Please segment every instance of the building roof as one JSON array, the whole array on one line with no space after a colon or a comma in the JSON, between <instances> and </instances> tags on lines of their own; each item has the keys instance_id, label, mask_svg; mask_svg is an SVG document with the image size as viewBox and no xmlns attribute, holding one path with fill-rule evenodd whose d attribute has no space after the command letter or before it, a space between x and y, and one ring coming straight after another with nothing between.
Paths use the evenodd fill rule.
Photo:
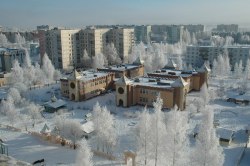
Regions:
<instances>
[{"instance_id":1,"label":"building roof","mask_svg":"<svg viewBox=\"0 0 250 166\"><path fill-rule=\"evenodd\" d=\"M116 84L127 84L131 82L131 80L130 80L125 76L123 75L120 79L119 78L117 82L116 80Z\"/></svg>"},{"instance_id":2,"label":"building roof","mask_svg":"<svg viewBox=\"0 0 250 166\"><path fill-rule=\"evenodd\" d=\"M192 74L197 74L197 72L195 71L185 71L173 69L166 69L162 68L164 69L158 70L152 73L147 73L149 74L153 74L161 76L175 76L188 77L194 75Z\"/></svg>"},{"instance_id":3,"label":"building roof","mask_svg":"<svg viewBox=\"0 0 250 166\"><path fill-rule=\"evenodd\" d=\"M134 79L129 80L130 82L127 81L129 84L134 85L151 87L165 89L171 89L172 87L173 82L174 84L174 79L169 79L157 78L143 77L139 77Z\"/></svg>"},{"instance_id":4,"label":"building roof","mask_svg":"<svg viewBox=\"0 0 250 166\"><path fill-rule=\"evenodd\" d=\"M39 132L42 133L50 133L51 131L49 127L48 127L46 123L45 124L41 131Z\"/></svg>"},{"instance_id":5,"label":"building roof","mask_svg":"<svg viewBox=\"0 0 250 166\"><path fill-rule=\"evenodd\" d=\"M67 77L62 78L62 80L76 80L76 79L84 82L98 78L107 76L111 73L105 72L97 72L93 70L88 70L79 72L78 73L75 69L72 74L71 72L71 75Z\"/></svg>"},{"instance_id":6,"label":"building roof","mask_svg":"<svg viewBox=\"0 0 250 166\"><path fill-rule=\"evenodd\" d=\"M234 131L232 130L227 129L223 128L217 128L216 131L217 136L220 138L230 140L232 137L234 133Z\"/></svg>"},{"instance_id":7,"label":"building roof","mask_svg":"<svg viewBox=\"0 0 250 166\"><path fill-rule=\"evenodd\" d=\"M101 70L107 69L105 70L120 71L124 71L132 69L138 68L139 65L133 64L121 64L119 65L115 65L107 67L99 68L96 70L100 69Z\"/></svg>"},{"instance_id":8,"label":"building roof","mask_svg":"<svg viewBox=\"0 0 250 166\"><path fill-rule=\"evenodd\" d=\"M49 107L55 109L59 108L66 105L66 102L60 99L59 99L55 101L51 101L44 103L44 106Z\"/></svg>"},{"instance_id":9,"label":"building roof","mask_svg":"<svg viewBox=\"0 0 250 166\"><path fill-rule=\"evenodd\" d=\"M81 127L84 132L88 134L92 133L94 130L94 123L91 121L89 121L83 124L82 125Z\"/></svg>"},{"instance_id":10,"label":"building roof","mask_svg":"<svg viewBox=\"0 0 250 166\"><path fill-rule=\"evenodd\" d=\"M189 84L181 77L180 77L176 80L175 81L172 85L174 87L184 87Z\"/></svg>"}]
</instances>

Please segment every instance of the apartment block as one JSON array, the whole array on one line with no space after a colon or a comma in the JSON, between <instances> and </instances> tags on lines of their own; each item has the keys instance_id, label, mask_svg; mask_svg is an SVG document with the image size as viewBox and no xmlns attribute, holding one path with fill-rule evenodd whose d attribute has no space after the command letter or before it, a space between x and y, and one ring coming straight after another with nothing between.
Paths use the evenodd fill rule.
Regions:
<instances>
[{"instance_id":1,"label":"apartment block","mask_svg":"<svg viewBox=\"0 0 250 166\"><path fill-rule=\"evenodd\" d=\"M77 60L80 55L78 53L80 48L78 47L77 43L79 42L79 38L77 36L80 30L81 29L73 29L75 30L67 29L52 29L54 30L46 31L46 51L54 66L59 69L72 69L77 64Z\"/></svg>"},{"instance_id":2,"label":"apartment block","mask_svg":"<svg viewBox=\"0 0 250 166\"><path fill-rule=\"evenodd\" d=\"M205 28L205 26L200 24L196 25L191 24L189 25L183 25L184 27L184 29L186 29L191 33L204 32Z\"/></svg>"},{"instance_id":3,"label":"apartment block","mask_svg":"<svg viewBox=\"0 0 250 166\"><path fill-rule=\"evenodd\" d=\"M217 25L217 29L215 29L219 32L238 32L239 29L237 24L228 24L230 25L223 24L219 24L221 25Z\"/></svg>"},{"instance_id":4,"label":"apartment block","mask_svg":"<svg viewBox=\"0 0 250 166\"><path fill-rule=\"evenodd\" d=\"M5 72L10 72L12 68L13 61L16 60L22 65L24 61L24 59L26 54L24 49L20 49L6 48L0 48L0 52L1 66L1 70Z\"/></svg>"},{"instance_id":5,"label":"apartment block","mask_svg":"<svg viewBox=\"0 0 250 166\"><path fill-rule=\"evenodd\" d=\"M115 73L115 78L121 78L123 76L127 76L125 77L132 78L139 77L144 75L144 66L139 57L136 61L131 64L123 64L117 65L101 68L97 68L97 71L104 72L110 72Z\"/></svg>"},{"instance_id":6,"label":"apartment block","mask_svg":"<svg viewBox=\"0 0 250 166\"><path fill-rule=\"evenodd\" d=\"M158 93L163 101L163 108L172 109L176 104L180 110L184 110L186 105L186 96L188 92L188 88L189 86L187 82L180 77L177 79L152 78L146 77L141 77L133 79L128 79L125 75L116 82L116 102L117 106L129 107L135 105L144 105L153 106L153 104L156 100Z\"/></svg>"},{"instance_id":7,"label":"apartment block","mask_svg":"<svg viewBox=\"0 0 250 166\"><path fill-rule=\"evenodd\" d=\"M79 32L79 42L80 54L83 55L85 49L87 51L88 55L92 57L99 53L103 53L104 49L104 48L107 44L108 41L106 40L109 29L107 28L86 28L88 29L84 29Z\"/></svg>"},{"instance_id":8,"label":"apartment block","mask_svg":"<svg viewBox=\"0 0 250 166\"><path fill-rule=\"evenodd\" d=\"M82 101L97 96L106 91L109 89L113 89L112 88L114 84L114 73L99 72L91 71L87 71L77 72L75 69L72 74L69 76L61 79L61 92L62 96L66 97L73 101Z\"/></svg>"},{"instance_id":9,"label":"apartment block","mask_svg":"<svg viewBox=\"0 0 250 166\"><path fill-rule=\"evenodd\" d=\"M135 41L137 43L143 42L145 44L149 44L151 40L150 38L151 36L150 37L151 33L151 26L149 25L142 25L140 26L136 26L134 27Z\"/></svg>"},{"instance_id":10,"label":"apartment block","mask_svg":"<svg viewBox=\"0 0 250 166\"><path fill-rule=\"evenodd\" d=\"M151 40L155 42L166 42L172 44L177 43L181 41L182 41L182 36L184 28L183 26L179 25L152 25L152 31Z\"/></svg>"},{"instance_id":11,"label":"apartment block","mask_svg":"<svg viewBox=\"0 0 250 166\"><path fill-rule=\"evenodd\" d=\"M109 43L114 43L115 48L116 48L119 55L126 63L128 58L128 56L131 52L134 41L134 28L119 28L119 27L111 29L105 28L98 28L91 27L84 29L73 29L75 30L67 29L62 29L56 28L52 30L44 31L39 31L40 51L41 56L46 52L51 60L55 67L59 69L70 70L73 68L81 67L82 65L81 58L84 54L84 50L86 50L89 56L93 57L99 53L103 53L105 46Z\"/></svg>"},{"instance_id":12,"label":"apartment block","mask_svg":"<svg viewBox=\"0 0 250 166\"><path fill-rule=\"evenodd\" d=\"M241 61L243 62L243 66L245 66L247 61L250 57L249 55L250 53L250 45L246 45L226 46L195 46L191 45L187 47L186 61L189 65L190 64L193 66L200 67L205 61L209 61L211 65L212 64L214 59L216 59L219 55L224 53L226 51L228 52L229 60L230 58L230 63L232 67L236 64L234 63L238 63Z\"/></svg>"},{"instance_id":13,"label":"apartment block","mask_svg":"<svg viewBox=\"0 0 250 166\"><path fill-rule=\"evenodd\" d=\"M134 45L134 28L126 28L117 27L110 29L110 30L107 37L107 43L114 43L115 49L116 47L117 52L121 58L125 63L128 62L128 55L131 53L133 45Z\"/></svg>"}]
</instances>

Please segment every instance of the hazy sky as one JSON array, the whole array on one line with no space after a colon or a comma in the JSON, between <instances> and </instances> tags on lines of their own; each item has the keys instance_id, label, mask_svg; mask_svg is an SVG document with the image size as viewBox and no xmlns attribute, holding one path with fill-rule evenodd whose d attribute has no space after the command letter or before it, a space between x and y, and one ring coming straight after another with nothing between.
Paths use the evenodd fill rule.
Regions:
<instances>
[{"instance_id":1,"label":"hazy sky","mask_svg":"<svg viewBox=\"0 0 250 166\"><path fill-rule=\"evenodd\" d=\"M250 0L0 0L0 25L11 27L34 28L38 25L46 24L55 26L81 27L86 25L101 24L175 24L200 23L205 24L232 23L245 24L250 23Z\"/></svg>"}]
</instances>

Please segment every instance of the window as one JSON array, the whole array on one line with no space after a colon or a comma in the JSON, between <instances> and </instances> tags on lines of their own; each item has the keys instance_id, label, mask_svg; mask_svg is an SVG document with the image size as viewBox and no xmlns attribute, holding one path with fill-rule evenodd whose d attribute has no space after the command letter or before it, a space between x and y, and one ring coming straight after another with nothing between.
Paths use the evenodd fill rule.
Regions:
<instances>
[{"instance_id":1,"label":"window","mask_svg":"<svg viewBox=\"0 0 250 166\"><path fill-rule=\"evenodd\" d=\"M119 94L123 94L124 93L124 89L121 87L119 87L118 90Z\"/></svg>"},{"instance_id":2,"label":"window","mask_svg":"<svg viewBox=\"0 0 250 166\"><path fill-rule=\"evenodd\" d=\"M73 90L75 87L75 83L72 82L70 85L70 86Z\"/></svg>"}]
</instances>

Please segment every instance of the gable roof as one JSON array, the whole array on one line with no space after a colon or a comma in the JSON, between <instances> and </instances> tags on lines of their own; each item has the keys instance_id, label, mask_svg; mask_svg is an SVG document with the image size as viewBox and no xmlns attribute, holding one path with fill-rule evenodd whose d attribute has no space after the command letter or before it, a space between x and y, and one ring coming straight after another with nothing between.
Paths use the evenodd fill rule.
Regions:
<instances>
[{"instance_id":1,"label":"gable roof","mask_svg":"<svg viewBox=\"0 0 250 166\"><path fill-rule=\"evenodd\" d=\"M116 84L128 84L130 81L127 77L123 75L120 79L116 81Z\"/></svg>"},{"instance_id":2,"label":"gable roof","mask_svg":"<svg viewBox=\"0 0 250 166\"><path fill-rule=\"evenodd\" d=\"M171 86L174 87L185 87L188 83L181 77L180 77L176 80L175 81Z\"/></svg>"},{"instance_id":3,"label":"gable roof","mask_svg":"<svg viewBox=\"0 0 250 166\"><path fill-rule=\"evenodd\" d=\"M51 132L50 128L48 127L46 123L45 124L43 128L40 132L41 133L47 133Z\"/></svg>"},{"instance_id":4,"label":"gable roof","mask_svg":"<svg viewBox=\"0 0 250 166\"><path fill-rule=\"evenodd\" d=\"M71 76L70 79L74 79L72 80L78 79L76 78L81 76L76 70L75 68L74 71L73 71Z\"/></svg>"}]
</instances>

